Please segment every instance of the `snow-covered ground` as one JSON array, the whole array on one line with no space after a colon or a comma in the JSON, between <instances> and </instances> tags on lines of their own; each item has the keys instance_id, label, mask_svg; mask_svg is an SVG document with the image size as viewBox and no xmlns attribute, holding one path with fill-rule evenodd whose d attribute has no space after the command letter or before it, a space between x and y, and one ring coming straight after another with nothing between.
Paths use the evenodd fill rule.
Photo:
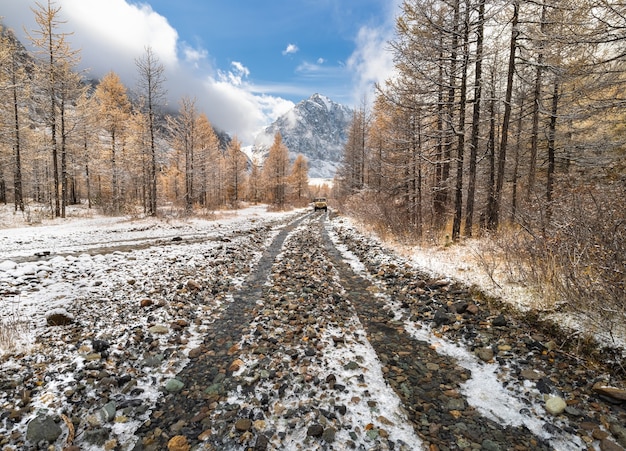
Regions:
<instances>
[{"instance_id":1,"label":"snow-covered ground","mask_svg":"<svg viewBox=\"0 0 626 451\"><path fill-rule=\"evenodd\" d=\"M275 234L277 226L302 212L267 212L265 206L253 206L238 211L221 213L214 219L113 218L90 214L26 225L24 219L5 208L0 219L0 296L0 372L26 387L38 387L33 399L17 399L0 392L0 410L17 415L11 422L4 416L0 422L0 436L10 434L13 423L24 436L29 421L42 412L65 413L65 404L84 383L75 374L109 373L128 362L151 358L149 345L166 348L168 352L155 363L147 363L139 368L130 363L124 368L136 378L142 403L148 413L162 393L162 386L188 362L187 355L202 342L203 332L230 297L216 294L209 302L191 304L194 287L217 282L237 288ZM585 449L578 437L569 435L550 435L534 420L519 413L515 394L503 386L493 366L479 362L474 354L407 320L404 327L417 339L428 342L441 353L448 355L471 370L473 377L463 386L468 402L485 416L503 424L522 425L551 442L556 449ZM530 293L515 284L497 283L473 263L476 251L466 247L432 250L405 247L399 250L425 270L477 286L495 296L511 299L519 308L531 308L533 301ZM358 361L369 369L365 382L386 401L382 415L397 423L396 433L407 442L420 442L403 424L397 400L382 377L381 364L367 340L363 339L343 348L343 354L326 355L327 366L342 368L337 362ZM118 443L123 444L140 424L139 420L129 420L116 416L113 431ZM145 338L140 330L149 330L159 343L146 343L145 355L130 355L124 344ZM53 313L81 323L83 331L50 327L47 320ZM95 394L82 394L93 422L97 422L101 407ZM158 328L178 322L183 316L196 318L191 324L178 324L183 331L175 338ZM337 247L356 272L369 277L354 255L337 243ZM370 411L355 412L355 422L370 423ZM358 384L347 384L346 400L358 395ZM365 337L357 318L349 325L356 336ZM350 371L340 369L336 376L345 382L354 378ZM98 367L91 365L103 357L102 351L113 356ZM322 340L330 340L334 330L330 325ZM107 349L98 350L100 340L107 343ZM398 311L389 298L390 311Z\"/></svg>"},{"instance_id":2,"label":"snow-covered ground","mask_svg":"<svg viewBox=\"0 0 626 451\"><path fill-rule=\"evenodd\" d=\"M397 242L386 242L385 246L413 262L423 270L435 277L445 277L467 286L474 286L482 293L506 303L521 312L534 311L543 312L545 319L550 319L565 328L571 329L573 333L591 337L604 346L620 349L626 354L626 323L621 327L615 325L610 332L600 324L570 313L559 312L554 309L554 302L546 299L540 290L528 286L521 281L519 275L504 262L498 252L498 245L491 241L490 237L468 239L453 245L409 245ZM355 221L346 218L346 221L365 235L379 241L377 236Z\"/></svg>"}]
</instances>

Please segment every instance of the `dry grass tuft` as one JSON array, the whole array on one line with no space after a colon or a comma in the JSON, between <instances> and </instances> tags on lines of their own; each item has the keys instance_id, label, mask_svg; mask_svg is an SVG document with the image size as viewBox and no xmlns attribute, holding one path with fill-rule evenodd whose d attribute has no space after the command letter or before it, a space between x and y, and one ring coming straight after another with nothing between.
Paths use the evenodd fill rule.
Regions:
<instances>
[{"instance_id":1,"label":"dry grass tuft","mask_svg":"<svg viewBox=\"0 0 626 451\"><path fill-rule=\"evenodd\" d=\"M6 352L10 352L16 349L18 339L30 331L30 322L27 318L23 317L19 309L19 299L14 301L6 299L2 302L14 302L15 306L7 317L0 319L0 351Z\"/></svg>"}]
</instances>

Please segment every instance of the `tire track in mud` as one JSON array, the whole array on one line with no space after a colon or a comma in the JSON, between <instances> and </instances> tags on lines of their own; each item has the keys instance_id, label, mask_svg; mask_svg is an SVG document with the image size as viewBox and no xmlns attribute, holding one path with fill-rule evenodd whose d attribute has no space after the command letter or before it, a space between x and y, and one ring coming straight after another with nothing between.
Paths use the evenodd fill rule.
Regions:
<instances>
[{"instance_id":1,"label":"tire track in mud","mask_svg":"<svg viewBox=\"0 0 626 451\"><path fill-rule=\"evenodd\" d=\"M468 404L462 395L460 386L471 377L470 372L456 364L452 359L438 354L429 343L412 338L405 329L403 322L394 319L395 315L382 299L373 294L380 290L355 272L344 259L320 220L319 227L323 229L324 244L338 272L349 299L366 331L368 340L375 350L384 367L383 372L388 383L400 398L416 431L430 450L482 449L489 450L551 450L551 446L524 427L505 427L483 416Z\"/></svg>"},{"instance_id":2,"label":"tire track in mud","mask_svg":"<svg viewBox=\"0 0 626 451\"><path fill-rule=\"evenodd\" d=\"M331 431L331 437L320 440L305 436L295 449L367 449L350 441L334 442L345 430L358 442L356 432L364 432L345 422L342 416L310 402L316 399L339 399L340 395L322 378L303 382L296 374L322 356L325 350L312 351L292 348L289 340L274 342L268 336L272 323L281 323L296 337L302 334L308 324L318 329L330 317L348 323L348 316L356 315L381 363L384 378L400 399L410 424L423 443L397 446L390 442L377 442L371 449L426 449L440 451L463 449L506 450L548 450L553 448L524 427L507 427L483 416L469 404L461 393L461 385L471 377L470 371L457 365L452 358L438 354L429 343L412 338L382 299L374 294L381 289L353 271L332 241L325 226L328 215L314 217L291 246L286 262L276 262L285 240L309 215L305 215L282 229L263 255L254 271L221 316L211 326L202 346L191 356L192 360L176 377L185 384L180 392L166 394L158 404L151 417L136 433L140 438L134 450L166 450L170 438L181 435L183 448L188 444L205 450L230 449L287 449L274 446L273 440L285 440L290 435L273 429L267 436L250 430L252 422L270 420L267 416L293 387L301 387L301 392L313 397L287 415L286 422L301 429L303 416L311 422L328 423L323 432ZM339 280L327 286L327 294L307 278L307 261L293 251L300 246L310 258L320 258L329 267L322 271L338 274ZM257 399L254 394L264 385L264 377L258 377L262 372L271 373L269 362L281 357L305 366L280 370L283 375L273 393ZM239 346L243 339L256 341L257 333L265 342L253 344L254 353L267 356L246 375L239 375L232 365L239 357L246 360ZM261 403L260 409L244 407L237 398ZM271 276L277 286L265 287ZM256 303L262 299L266 305L265 312ZM334 345L353 346L348 342L340 342ZM373 393L372 406L378 403ZM346 404L335 406L345 411Z\"/></svg>"},{"instance_id":3,"label":"tire track in mud","mask_svg":"<svg viewBox=\"0 0 626 451\"><path fill-rule=\"evenodd\" d=\"M263 295L263 286L268 278L274 261L279 253L288 234L306 218L308 214L295 219L283 227L267 248L239 291L233 293L233 300L215 322L211 324L202 344L197 349L190 352L190 363L175 378L184 383L184 388L179 391L165 394L153 411L150 419L135 432L138 439L133 450L153 451L167 449L168 442L173 436L180 435L196 438L211 426L204 421L210 408L231 388L226 373L232 361L230 349L239 342L243 334L247 330L252 319L255 304Z\"/></svg>"}]
</instances>

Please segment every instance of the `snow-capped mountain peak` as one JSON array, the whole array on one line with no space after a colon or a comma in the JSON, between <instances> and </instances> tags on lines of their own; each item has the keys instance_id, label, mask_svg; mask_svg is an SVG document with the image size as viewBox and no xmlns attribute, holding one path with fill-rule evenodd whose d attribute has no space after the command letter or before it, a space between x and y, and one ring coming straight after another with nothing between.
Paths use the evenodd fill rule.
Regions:
<instances>
[{"instance_id":1,"label":"snow-capped mountain peak","mask_svg":"<svg viewBox=\"0 0 626 451\"><path fill-rule=\"evenodd\" d=\"M347 131L353 115L352 109L348 107L337 103L325 96L317 93L306 99L301 101L291 110L281 116L257 135L253 149L254 154L263 158L267 153L273 142L276 132L280 132L284 144L288 147L292 159L298 154L302 154L309 160L309 176L313 178L332 178L340 163L347 138Z\"/></svg>"}]
</instances>

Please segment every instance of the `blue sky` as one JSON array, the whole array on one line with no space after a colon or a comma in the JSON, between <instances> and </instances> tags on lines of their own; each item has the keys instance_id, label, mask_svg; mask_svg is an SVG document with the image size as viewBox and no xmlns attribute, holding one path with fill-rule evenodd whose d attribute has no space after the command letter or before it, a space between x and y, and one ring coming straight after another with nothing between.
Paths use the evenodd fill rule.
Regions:
<instances>
[{"instance_id":1,"label":"blue sky","mask_svg":"<svg viewBox=\"0 0 626 451\"><path fill-rule=\"evenodd\" d=\"M371 99L373 83L389 77L393 64L386 44L393 36L394 18L398 11L398 0L92 0L56 0L55 5L61 7L62 30L73 33L69 38L73 47L81 49L81 66L97 79L113 69L131 90L136 84L135 60L150 46L166 68L169 105L175 107L182 96L196 97L198 106L216 126L240 138L244 145L251 144L257 131L298 102L316 92L323 94L340 103L356 106L365 96ZM0 0L0 12L4 22L27 44L24 30L35 30L34 15L30 8L35 6L35 0Z\"/></svg>"}]
</instances>

